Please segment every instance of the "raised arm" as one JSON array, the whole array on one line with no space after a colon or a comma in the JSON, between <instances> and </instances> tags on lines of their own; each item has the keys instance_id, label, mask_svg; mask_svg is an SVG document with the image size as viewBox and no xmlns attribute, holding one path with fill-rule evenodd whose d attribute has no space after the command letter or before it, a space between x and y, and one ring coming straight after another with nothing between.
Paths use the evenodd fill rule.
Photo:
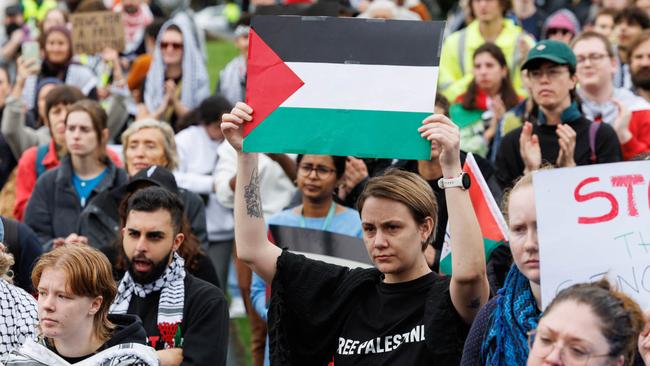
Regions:
<instances>
[{"instance_id":1,"label":"raised arm","mask_svg":"<svg viewBox=\"0 0 650 366\"><path fill-rule=\"evenodd\" d=\"M246 103L238 102L230 114L223 114L221 128L226 138L237 153L237 168L234 209L235 227L235 238L238 257L247 264L261 277L268 283L273 279L276 271L276 262L281 253L281 249L269 242L267 238L267 230L263 215L262 204L260 193L260 176L258 170L258 153L243 153L242 148L242 129L244 121L250 121L253 111Z\"/></svg>"},{"instance_id":2,"label":"raised arm","mask_svg":"<svg viewBox=\"0 0 650 366\"><path fill-rule=\"evenodd\" d=\"M467 323L471 323L481 307L487 302L489 294L489 286L486 271L486 265L482 235L470 198L469 192L460 188L447 188L445 191L451 239L452 261L452 274L450 288L451 298L455 308L461 316ZM439 145L441 149L440 160L443 174L445 178L455 178L462 173L459 144L460 139L458 127L445 116L436 114L425 119L419 130L423 137Z\"/></svg>"}]
</instances>

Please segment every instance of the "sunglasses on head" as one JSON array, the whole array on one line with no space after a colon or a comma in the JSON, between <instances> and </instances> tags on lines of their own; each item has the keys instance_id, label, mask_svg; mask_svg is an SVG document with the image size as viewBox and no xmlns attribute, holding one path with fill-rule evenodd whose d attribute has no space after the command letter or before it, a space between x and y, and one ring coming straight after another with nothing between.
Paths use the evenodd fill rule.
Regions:
<instances>
[{"instance_id":1,"label":"sunglasses on head","mask_svg":"<svg viewBox=\"0 0 650 366\"><path fill-rule=\"evenodd\" d=\"M183 48L183 44L182 43L174 42L169 42L161 41L160 45L161 49L165 49L171 46L174 50L179 50Z\"/></svg>"}]
</instances>

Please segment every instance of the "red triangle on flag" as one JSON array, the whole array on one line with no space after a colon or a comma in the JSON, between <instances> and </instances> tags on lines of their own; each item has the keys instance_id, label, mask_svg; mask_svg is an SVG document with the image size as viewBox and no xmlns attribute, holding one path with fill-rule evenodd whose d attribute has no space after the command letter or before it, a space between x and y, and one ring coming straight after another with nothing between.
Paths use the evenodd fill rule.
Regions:
<instances>
[{"instance_id":1,"label":"red triangle on flag","mask_svg":"<svg viewBox=\"0 0 650 366\"><path fill-rule=\"evenodd\" d=\"M244 124L243 137L247 135L263 121L287 99L301 87L305 84L267 44L252 28L250 34L247 71L246 102L254 109L253 120Z\"/></svg>"}]
</instances>

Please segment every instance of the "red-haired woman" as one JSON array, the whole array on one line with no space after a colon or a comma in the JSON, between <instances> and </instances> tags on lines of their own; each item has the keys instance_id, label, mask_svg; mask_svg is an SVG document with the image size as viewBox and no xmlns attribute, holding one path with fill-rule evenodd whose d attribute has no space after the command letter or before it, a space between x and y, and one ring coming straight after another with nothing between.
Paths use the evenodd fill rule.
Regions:
<instances>
[{"instance_id":1,"label":"red-haired woman","mask_svg":"<svg viewBox=\"0 0 650 366\"><path fill-rule=\"evenodd\" d=\"M4 365L43 365L54 366L75 364L85 360L84 364L93 365L109 364L113 366L130 365L158 365L159 361L155 351L143 343L147 337L140 321L136 316L126 315L109 315L109 308L117 292L117 287L113 279L111 266L107 258L99 251L88 246L65 245L43 255L36 264L32 273L32 282L38 293L38 312L39 320L37 340L28 339L21 348L10 353Z\"/></svg>"}]
</instances>

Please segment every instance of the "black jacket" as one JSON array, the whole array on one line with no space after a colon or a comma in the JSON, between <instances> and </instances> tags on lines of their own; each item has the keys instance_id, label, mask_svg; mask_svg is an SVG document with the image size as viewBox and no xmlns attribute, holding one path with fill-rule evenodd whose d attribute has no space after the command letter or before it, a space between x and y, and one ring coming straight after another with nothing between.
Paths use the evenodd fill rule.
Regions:
<instances>
[{"instance_id":1,"label":"black jacket","mask_svg":"<svg viewBox=\"0 0 650 366\"><path fill-rule=\"evenodd\" d=\"M34 293L31 278L31 274L34 264L43 252L42 247L38 239L32 230L26 225L15 220L4 217L0 217L4 226L4 237L3 242L7 248L8 252L12 254L14 258L15 264L12 268L14 275L13 279L14 285L20 287L29 293Z\"/></svg>"},{"instance_id":2,"label":"black jacket","mask_svg":"<svg viewBox=\"0 0 650 366\"><path fill-rule=\"evenodd\" d=\"M77 231L79 218L83 209L72 182L73 169L70 156L64 156L59 166L46 172L38 179L25 211L25 223L31 227L37 235L45 250L49 250L52 245L52 240L60 237L64 238ZM87 205L99 194L112 188L125 184L127 180L127 175L125 171L115 166L111 160L107 160L108 172L90 195Z\"/></svg>"},{"instance_id":3,"label":"black jacket","mask_svg":"<svg viewBox=\"0 0 650 366\"><path fill-rule=\"evenodd\" d=\"M105 248L114 244L121 226L119 215L119 206L126 193L126 186L123 185L101 193L87 205L86 209L82 212L79 219L77 232L81 235L88 237L90 245L100 249ZM202 200L197 194L183 189L179 189L179 195L183 202L186 216L189 221L192 232L197 238L203 248L207 248L208 243L206 223L205 208Z\"/></svg>"},{"instance_id":4,"label":"black jacket","mask_svg":"<svg viewBox=\"0 0 650 366\"><path fill-rule=\"evenodd\" d=\"M183 358L180 366L209 365L219 366L225 365L228 346L229 323L228 304L222 291L216 287L187 273L184 281L185 289L183 319L180 325L182 338ZM141 316L148 337L160 336L160 332L157 326L157 316L161 290L150 294L144 298L132 296L127 313ZM160 345L161 341L152 346Z\"/></svg>"},{"instance_id":5,"label":"black jacket","mask_svg":"<svg viewBox=\"0 0 650 366\"><path fill-rule=\"evenodd\" d=\"M505 135L499 147L495 163L497 180L503 189L511 187L517 178L523 175L525 167L519 151L520 147L519 142L522 126ZM596 163L607 163L622 161L622 154L619 141L613 128L609 124L601 123L596 134L595 145ZM559 153L558 137L556 133L556 126L541 124L533 124L533 133L538 135L543 163L555 164ZM568 123L576 132L576 143L574 153L574 160L577 165L585 165L592 164L590 159L591 151L589 144L589 130L592 122L584 117L580 117L575 121Z\"/></svg>"},{"instance_id":6,"label":"black jacket","mask_svg":"<svg viewBox=\"0 0 650 366\"><path fill-rule=\"evenodd\" d=\"M138 316L126 314L108 314L108 320L116 326L111 337L98 351L112 347L116 345L127 343L136 343L146 345L147 338L146 333L141 320Z\"/></svg>"}]
</instances>

